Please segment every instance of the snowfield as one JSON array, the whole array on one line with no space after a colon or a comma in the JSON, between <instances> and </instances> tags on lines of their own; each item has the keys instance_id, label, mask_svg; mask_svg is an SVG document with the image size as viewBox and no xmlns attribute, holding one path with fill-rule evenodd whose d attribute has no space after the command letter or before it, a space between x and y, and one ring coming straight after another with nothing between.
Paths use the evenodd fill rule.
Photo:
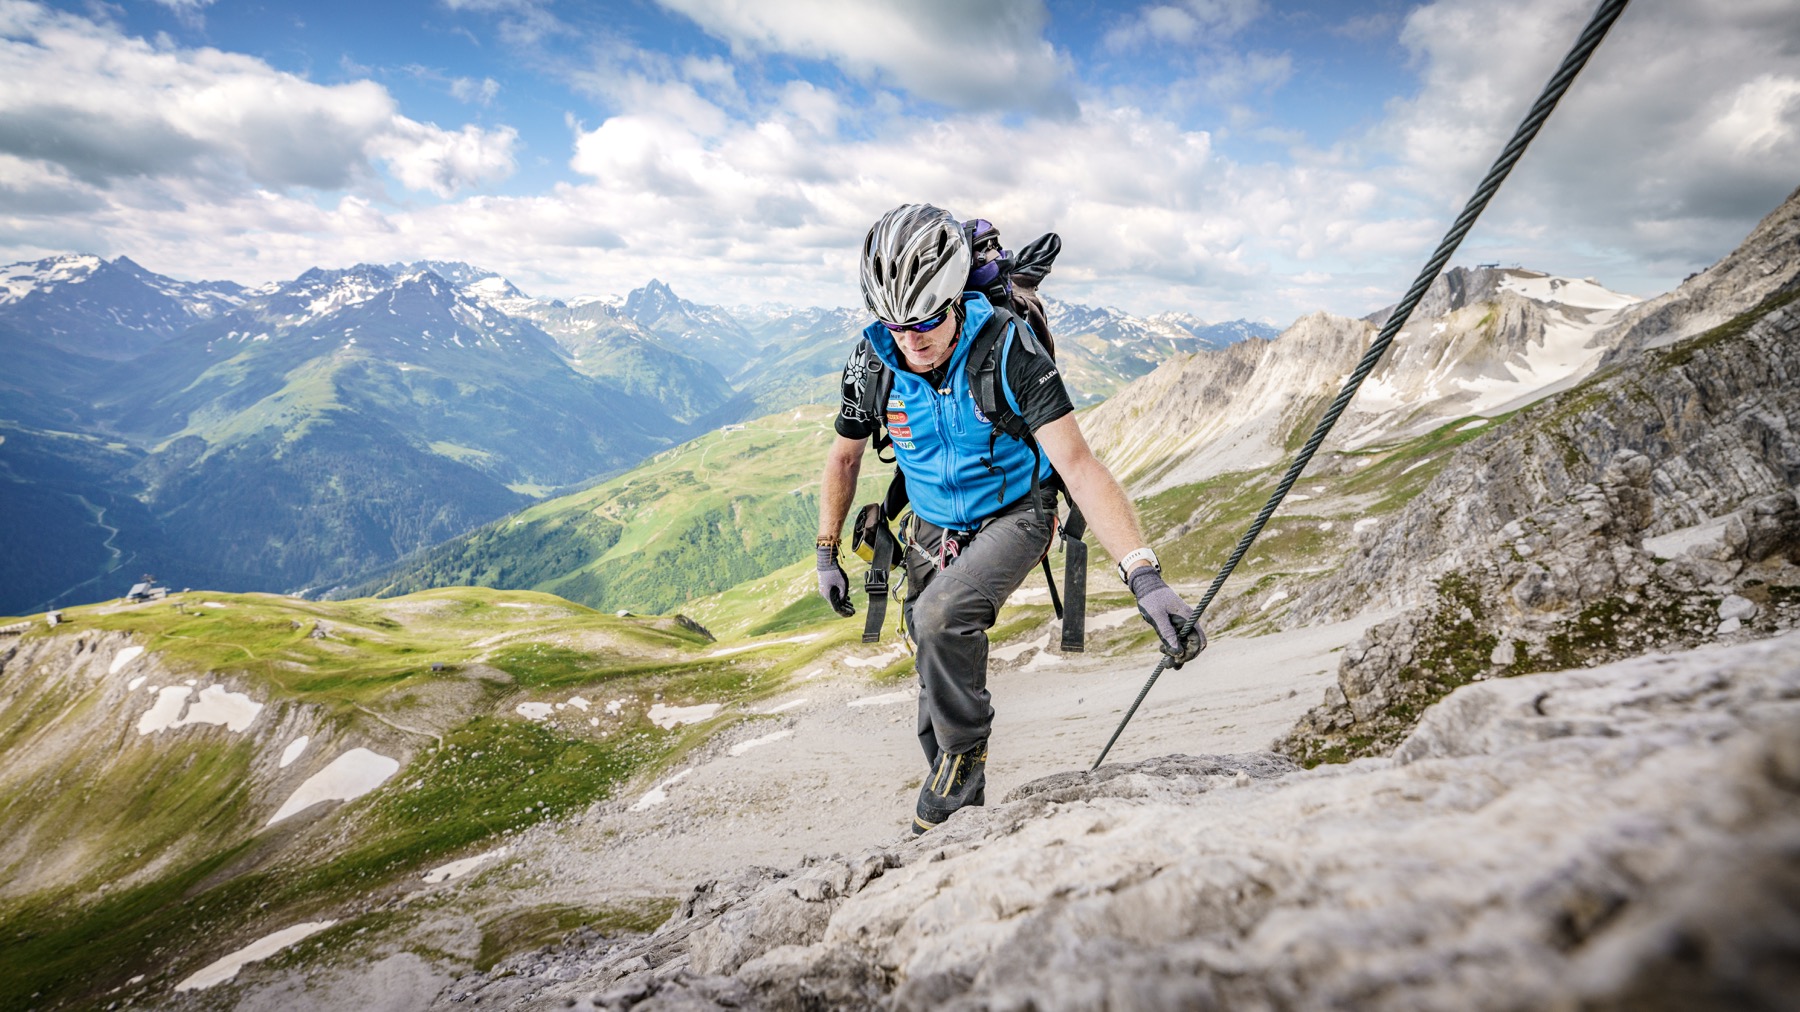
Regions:
<instances>
[{"instance_id":1,"label":"snowfield","mask_svg":"<svg viewBox=\"0 0 1800 1012\"><path fill-rule=\"evenodd\" d=\"M273 825L316 804L329 801L350 801L372 791L398 772L400 763L395 759L380 755L364 748L354 748L339 756L323 769L305 781L274 814L265 825Z\"/></svg>"}]
</instances>

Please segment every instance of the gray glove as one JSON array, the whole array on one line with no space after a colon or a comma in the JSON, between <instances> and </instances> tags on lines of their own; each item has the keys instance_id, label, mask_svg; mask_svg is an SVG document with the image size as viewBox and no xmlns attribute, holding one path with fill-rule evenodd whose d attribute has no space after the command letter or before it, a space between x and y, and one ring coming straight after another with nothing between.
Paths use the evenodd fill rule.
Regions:
<instances>
[{"instance_id":1,"label":"gray glove","mask_svg":"<svg viewBox=\"0 0 1800 1012\"><path fill-rule=\"evenodd\" d=\"M819 591L839 616L850 617L855 615L856 609L849 599L849 584L847 576L839 563L835 546L819 545L817 549L817 572Z\"/></svg>"},{"instance_id":2,"label":"gray glove","mask_svg":"<svg viewBox=\"0 0 1800 1012\"><path fill-rule=\"evenodd\" d=\"M1197 621L1188 636L1178 639L1179 630L1192 614L1192 610L1165 582L1156 566L1144 565L1133 569L1128 576L1128 584L1136 598L1140 614L1155 630L1160 640L1162 652L1170 658L1170 666L1177 669L1196 656L1205 648L1207 642L1204 632Z\"/></svg>"}]
</instances>

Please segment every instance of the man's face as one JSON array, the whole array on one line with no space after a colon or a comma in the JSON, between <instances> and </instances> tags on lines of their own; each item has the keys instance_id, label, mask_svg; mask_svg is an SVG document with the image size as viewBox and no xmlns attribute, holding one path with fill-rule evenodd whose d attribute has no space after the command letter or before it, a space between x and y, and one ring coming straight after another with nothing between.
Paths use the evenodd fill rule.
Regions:
<instances>
[{"instance_id":1,"label":"man's face","mask_svg":"<svg viewBox=\"0 0 1800 1012\"><path fill-rule=\"evenodd\" d=\"M925 332L910 328L897 330L889 329L908 367L914 372L923 373L940 366L950 357L959 330L955 311L946 311L938 325Z\"/></svg>"}]
</instances>

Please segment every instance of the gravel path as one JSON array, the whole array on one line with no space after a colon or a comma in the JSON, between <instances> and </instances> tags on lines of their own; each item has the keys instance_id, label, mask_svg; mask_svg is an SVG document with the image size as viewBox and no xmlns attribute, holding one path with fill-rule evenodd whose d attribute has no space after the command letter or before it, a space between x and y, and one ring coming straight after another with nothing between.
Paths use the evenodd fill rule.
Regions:
<instances>
[{"instance_id":1,"label":"gravel path","mask_svg":"<svg viewBox=\"0 0 1800 1012\"><path fill-rule=\"evenodd\" d=\"M540 877L548 870L558 901L601 901L608 896L676 893L730 868L749 864L790 865L810 854L852 853L906 836L925 763L915 738L916 688L911 684L876 683L843 660L758 707L767 716L727 730L684 763L610 801L581 827L529 834L517 857ZM1251 639L1219 638L1195 664L1164 674L1107 760L1126 762L1172 753L1227 754L1262 750L1320 698L1336 671L1336 653L1382 615ZM1039 636L989 677L997 713L988 768L990 798L1048 774L1090 766L1154 665L1154 654L1106 658L1031 652ZM643 808L644 795L659 787L666 799Z\"/></svg>"}]
</instances>

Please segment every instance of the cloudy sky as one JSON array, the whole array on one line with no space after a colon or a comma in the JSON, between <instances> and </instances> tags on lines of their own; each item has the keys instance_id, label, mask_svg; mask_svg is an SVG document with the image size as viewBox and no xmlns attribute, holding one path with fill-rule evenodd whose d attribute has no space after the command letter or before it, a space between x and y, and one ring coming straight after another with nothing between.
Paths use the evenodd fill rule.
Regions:
<instances>
[{"instance_id":1,"label":"cloudy sky","mask_svg":"<svg viewBox=\"0 0 1800 1012\"><path fill-rule=\"evenodd\" d=\"M1014 244L1055 229L1066 249L1046 290L1073 301L1284 324L1315 308L1356 315L1396 301L1593 11L1595 0L1316 0L984 0L383 0L132 0L46 4L0 0L0 263L75 251L127 256L162 274L253 283L290 278L309 267L430 258L464 260L502 272L532 295L619 294L657 276L697 302L856 305L854 252L868 223L893 204L922 200L996 220ZM1653 296L1720 257L1800 182L1800 25L1794 0L1635 0L1454 261L1515 263Z\"/></svg>"}]
</instances>

